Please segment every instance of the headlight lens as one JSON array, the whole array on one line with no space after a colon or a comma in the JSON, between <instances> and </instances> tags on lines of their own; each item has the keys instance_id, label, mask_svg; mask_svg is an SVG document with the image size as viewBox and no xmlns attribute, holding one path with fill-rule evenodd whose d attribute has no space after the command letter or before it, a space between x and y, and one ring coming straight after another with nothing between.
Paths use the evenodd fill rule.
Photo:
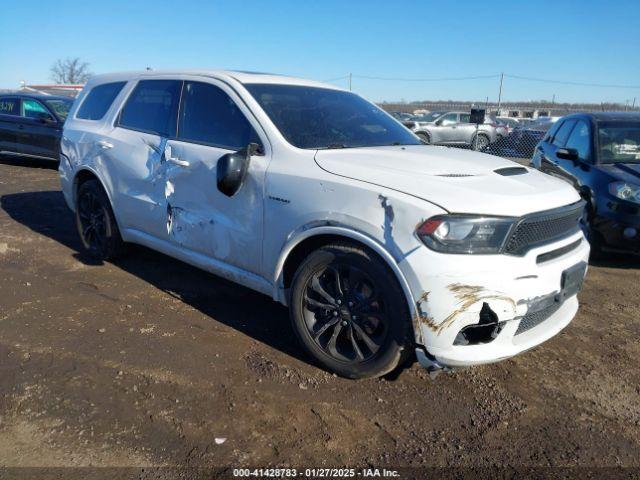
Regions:
<instances>
[{"instance_id":1,"label":"headlight lens","mask_svg":"<svg viewBox=\"0 0 640 480\"><path fill-rule=\"evenodd\" d=\"M499 253L513 224L517 220L512 218L490 217L467 215L438 215L427 220L419 226L416 233L421 240L430 248L439 252L463 254L494 254Z\"/></svg>"},{"instance_id":2,"label":"headlight lens","mask_svg":"<svg viewBox=\"0 0 640 480\"><path fill-rule=\"evenodd\" d=\"M614 182L609 185L609 192L614 196L620 199L640 204L640 186L633 184L625 182Z\"/></svg>"}]
</instances>

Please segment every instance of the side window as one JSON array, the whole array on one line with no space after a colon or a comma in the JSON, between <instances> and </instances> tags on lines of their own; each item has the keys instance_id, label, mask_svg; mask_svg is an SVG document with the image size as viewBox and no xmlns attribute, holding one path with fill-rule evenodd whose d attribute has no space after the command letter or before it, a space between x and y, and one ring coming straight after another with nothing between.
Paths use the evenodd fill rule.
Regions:
<instances>
[{"instance_id":1,"label":"side window","mask_svg":"<svg viewBox=\"0 0 640 480\"><path fill-rule=\"evenodd\" d=\"M470 114L463 113L461 114L460 115L460 123L464 123L465 124L470 122Z\"/></svg>"},{"instance_id":2,"label":"side window","mask_svg":"<svg viewBox=\"0 0 640 480\"><path fill-rule=\"evenodd\" d=\"M6 98L0 98L0 114L5 115L16 116L20 116L20 106L18 98L10 98L4 97Z\"/></svg>"},{"instance_id":3,"label":"side window","mask_svg":"<svg viewBox=\"0 0 640 480\"><path fill-rule=\"evenodd\" d=\"M259 143L257 135L244 115L231 98L222 90L214 85L197 82L186 82L184 87L178 129L178 139L181 140L207 144L222 148L233 150L239 150L245 147L251 142Z\"/></svg>"},{"instance_id":4,"label":"side window","mask_svg":"<svg viewBox=\"0 0 640 480\"><path fill-rule=\"evenodd\" d=\"M591 153L590 130L588 125L583 121L578 121L566 143L566 148L572 148L577 150L580 159L587 160L591 160Z\"/></svg>"},{"instance_id":5,"label":"side window","mask_svg":"<svg viewBox=\"0 0 640 480\"><path fill-rule=\"evenodd\" d=\"M561 125L555 134L552 142L555 146L560 147L564 147L566 141L576 121L571 120L567 120Z\"/></svg>"},{"instance_id":6,"label":"side window","mask_svg":"<svg viewBox=\"0 0 640 480\"><path fill-rule=\"evenodd\" d=\"M444 115L440 120L440 124L441 126L445 126L452 125L458 123L457 113L451 113Z\"/></svg>"},{"instance_id":7,"label":"side window","mask_svg":"<svg viewBox=\"0 0 640 480\"><path fill-rule=\"evenodd\" d=\"M48 118L52 118L51 114L48 111L40 102L32 99L23 98L22 103L22 116L28 118L35 119Z\"/></svg>"},{"instance_id":8,"label":"side window","mask_svg":"<svg viewBox=\"0 0 640 480\"><path fill-rule=\"evenodd\" d=\"M114 100L127 82L116 82L96 86L91 90L85 98L76 115L76 118L90 120L98 120L102 119L110 107Z\"/></svg>"},{"instance_id":9,"label":"side window","mask_svg":"<svg viewBox=\"0 0 640 480\"><path fill-rule=\"evenodd\" d=\"M139 82L131 94L120 114L118 125L123 127L167 137L175 137L177 111L182 83L176 80L144 80Z\"/></svg>"}]
</instances>

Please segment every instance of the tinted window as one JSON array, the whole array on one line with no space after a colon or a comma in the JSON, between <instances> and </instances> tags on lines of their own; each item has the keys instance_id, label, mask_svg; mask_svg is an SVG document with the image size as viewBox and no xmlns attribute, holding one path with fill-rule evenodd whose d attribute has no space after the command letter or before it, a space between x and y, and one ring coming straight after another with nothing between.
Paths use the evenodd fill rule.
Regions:
<instances>
[{"instance_id":1,"label":"tinted window","mask_svg":"<svg viewBox=\"0 0 640 480\"><path fill-rule=\"evenodd\" d=\"M23 98L22 103L22 116L28 118L35 119L48 118L52 118L51 115L43 105L38 101L31 99Z\"/></svg>"},{"instance_id":2,"label":"tinted window","mask_svg":"<svg viewBox=\"0 0 640 480\"><path fill-rule=\"evenodd\" d=\"M470 121L470 114L462 113L464 114L460 114L460 123L469 123Z\"/></svg>"},{"instance_id":3,"label":"tinted window","mask_svg":"<svg viewBox=\"0 0 640 480\"><path fill-rule=\"evenodd\" d=\"M419 145L420 141L406 128L391 118L382 110L353 93L339 90L295 85L261 84L247 84L246 87L289 143L300 148L337 148L394 145Z\"/></svg>"},{"instance_id":4,"label":"tinted window","mask_svg":"<svg viewBox=\"0 0 640 480\"><path fill-rule=\"evenodd\" d=\"M172 138L175 134L177 110L182 82L172 80L145 80L139 82L131 94L120 114L119 125L124 127Z\"/></svg>"},{"instance_id":5,"label":"tinted window","mask_svg":"<svg viewBox=\"0 0 640 480\"><path fill-rule=\"evenodd\" d=\"M15 116L19 116L20 114L19 100L15 98L0 98L0 114L7 115Z\"/></svg>"},{"instance_id":6,"label":"tinted window","mask_svg":"<svg viewBox=\"0 0 640 480\"><path fill-rule=\"evenodd\" d=\"M456 124L458 122L457 118L457 114L453 113L449 113L441 118L439 121L441 126L444 126Z\"/></svg>"},{"instance_id":7,"label":"tinted window","mask_svg":"<svg viewBox=\"0 0 640 480\"><path fill-rule=\"evenodd\" d=\"M117 82L100 85L93 88L88 94L84 100L76 115L77 118L91 120L98 120L102 119L110 107L115 98L127 82Z\"/></svg>"},{"instance_id":8,"label":"tinted window","mask_svg":"<svg viewBox=\"0 0 640 480\"><path fill-rule=\"evenodd\" d=\"M591 159L590 144L590 134L588 125L583 121L577 121L575 126L570 135L566 143L566 148L572 148L577 150L580 159L587 160Z\"/></svg>"},{"instance_id":9,"label":"tinted window","mask_svg":"<svg viewBox=\"0 0 640 480\"><path fill-rule=\"evenodd\" d=\"M58 117L63 120L67 118L69 111L73 103L73 100L59 99L53 100L45 100L45 102L50 109L53 110Z\"/></svg>"},{"instance_id":10,"label":"tinted window","mask_svg":"<svg viewBox=\"0 0 640 480\"><path fill-rule=\"evenodd\" d=\"M553 139L553 144L559 147L563 147L575 123L572 119L564 122L559 128Z\"/></svg>"},{"instance_id":11,"label":"tinted window","mask_svg":"<svg viewBox=\"0 0 640 480\"><path fill-rule=\"evenodd\" d=\"M251 142L259 142L253 129L243 114L231 98L221 89L213 85L196 82L186 82L184 88L182 96L183 100L178 127L178 138L182 140L208 144L232 150L239 150L245 147Z\"/></svg>"}]
</instances>

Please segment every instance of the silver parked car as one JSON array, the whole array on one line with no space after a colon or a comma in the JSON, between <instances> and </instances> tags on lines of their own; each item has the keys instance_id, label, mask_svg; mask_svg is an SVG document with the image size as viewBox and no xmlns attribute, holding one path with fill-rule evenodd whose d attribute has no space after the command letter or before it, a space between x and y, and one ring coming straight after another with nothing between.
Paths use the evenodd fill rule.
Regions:
<instances>
[{"instance_id":1,"label":"silver parked car","mask_svg":"<svg viewBox=\"0 0 640 480\"><path fill-rule=\"evenodd\" d=\"M496 122L490 116L486 117L485 123L480 125L476 129L476 124L470 123L470 113L466 112L432 112L422 117L402 122L426 143L440 145L454 145L467 146L476 150L482 150L492 143L496 141L498 135Z\"/></svg>"}]
</instances>

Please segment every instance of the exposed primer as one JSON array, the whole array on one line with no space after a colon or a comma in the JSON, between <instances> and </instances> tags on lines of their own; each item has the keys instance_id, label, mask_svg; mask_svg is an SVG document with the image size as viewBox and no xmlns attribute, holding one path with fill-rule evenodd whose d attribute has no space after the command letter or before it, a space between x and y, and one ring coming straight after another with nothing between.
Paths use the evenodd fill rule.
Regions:
<instances>
[{"instance_id":1,"label":"exposed primer","mask_svg":"<svg viewBox=\"0 0 640 480\"><path fill-rule=\"evenodd\" d=\"M513 299L499 292L488 290L482 286L470 285L466 285L458 283L454 283L446 286L454 295L458 301L457 306L442 322L436 324L433 319L423 313L420 303L426 300L428 295L423 294L418 302L418 311L420 314L420 321L430 329L439 335L446 329L452 325L455 320L459 315L467 310L473 305L479 302L490 300L500 300L509 303L516 312L516 304Z\"/></svg>"}]
</instances>

